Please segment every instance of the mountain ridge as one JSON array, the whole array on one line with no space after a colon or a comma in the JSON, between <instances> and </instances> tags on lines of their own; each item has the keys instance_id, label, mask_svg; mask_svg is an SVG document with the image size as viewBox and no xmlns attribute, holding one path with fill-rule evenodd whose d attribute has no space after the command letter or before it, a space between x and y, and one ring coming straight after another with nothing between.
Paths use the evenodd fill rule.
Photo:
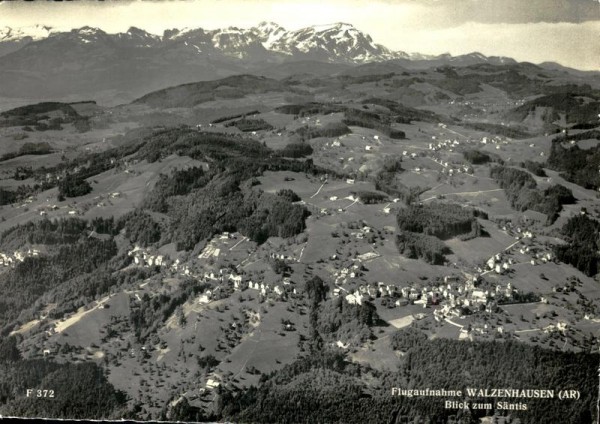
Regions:
<instances>
[{"instance_id":1,"label":"mountain ridge","mask_svg":"<svg viewBox=\"0 0 600 424\"><path fill-rule=\"evenodd\" d=\"M374 41L372 37L348 23L339 22L331 24L288 30L273 22L262 22L255 26L244 29L233 26L209 30L201 28L166 29L161 36L133 26L125 32L111 34L100 28L87 26L66 31L40 25L26 29L3 28L0 32L0 98L17 99L72 101L83 98L93 98L104 104L117 104L131 101L147 93L179 84L214 80L237 74L256 74L285 78L298 72L321 74L369 65L387 64L408 70L421 70L445 66L462 67L477 64L501 65L516 64L515 60L504 57L486 56L478 52L455 56L449 54L431 55L393 51Z\"/></svg>"},{"instance_id":2,"label":"mountain ridge","mask_svg":"<svg viewBox=\"0 0 600 424\"><path fill-rule=\"evenodd\" d=\"M234 26L209 30L200 27L196 28L166 29L161 36L133 26L125 32L110 33L96 27L85 26L68 30L60 30L47 26L41 25L19 28L4 27L0 29L0 57L15 50L3 48L4 43L18 43L22 48L29 44L55 38L87 44L91 42L100 42L129 43L133 40L144 42L135 46L142 48L165 48L181 42L198 53L202 53L214 50L233 57L243 58L247 56L239 49L262 46L266 52L279 53L290 57L305 56L300 59L312 59L316 58L332 62L359 63L396 59L423 60L440 60L453 58L450 54L430 55L414 52L394 51L381 44L375 43L370 35L359 30L351 24L342 22L320 25L315 25L295 30L288 30L276 23L264 21L250 28L239 28ZM479 55L481 60L486 61L486 56L473 52ZM200 45L209 49L203 51Z\"/></svg>"}]
</instances>

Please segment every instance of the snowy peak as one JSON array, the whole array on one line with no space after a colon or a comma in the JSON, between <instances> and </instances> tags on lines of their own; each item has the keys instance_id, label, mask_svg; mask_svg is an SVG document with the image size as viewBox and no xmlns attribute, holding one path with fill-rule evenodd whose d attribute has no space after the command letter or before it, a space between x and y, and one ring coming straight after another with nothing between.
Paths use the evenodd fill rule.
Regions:
<instances>
[{"instance_id":1,"label":"snowy peak","mask_svg":"<svg viewBox=\"0 0 600 424\"><path fill-rule=\"evenodd\" d=\"M279 42L283 38L287 32L284 28L275 23L271 22L262 22L256 27L251 29L255 34L261 42L264 48L268 50L273 50L273 46Z\"/></svg>"},{"instance_id":2,"label":"snowy peak","mask_svg":"<svg viewBox=\"0 0 600 424\"><path fill-rule=\"evenodd\" d=\"M50 35L54 28L48 26L42 25L35 25L32 26L17 28L6 27L0 28L0 42L13 41L19 41L27 38L31 40L38 40L46 38Z\"/></svg>"},{"instance_id":3,"label":"snowy peak","mask_svg":"<svg viewBox=\"0 0 600 424\"><path fill-rule=\"evenodd\" d=\"M131 27L124 33L119 33L115 35L118 39L129 47L153 47L161 43L161 37L147 32L144 30L135 27Z\"/></svg>"},{"instance_id":4,"label":"snowy peak","mask_svg":"<svg viewBox=\"0 0 600 424\"><path fill-rule=\"evenodd\" d=\"M62 33L54 35L54 37L60 37L62 38L67 37L75 40L79 42L84 44L95 43L100 41L105 38L107 34L102 30L98 28L87 26L85 26L80 28L71 30L70 33ZM52 36L48 38L54 38Z\"/></svg>"},{"instance_id":5,"label":"snowy peak","mask_svg":"<svg viewBox=\"0 0 600 424\"><path fill-rule=\"evenodd\" d=\"M186 60L201 56L213 55L253 61L269 60L279 62L286 58L294 59L356 64L399 59L415 62L478 63L512 63L510 58L488 58L479 53L453 57L448 54L434 56L415 53L409 54L399 51L392 51L382 45L375 43L371 37L348 23L340 22L322 25L316 25L295 30L287 30L276 23L263 21L256 26L248 29L233 27L209 30L198 28L169 29L164 31L163 35L156 35L139 28L131 27L124 33L109 34L101 29L88 26L61 32L47 26L39 25L17 29L6 27L0 29L0 56L17 51L27 45L38 41L51 40L59 43L59 49L68 49L71 44L112 49L127 48L154 49L162 48L164 52L173 51L174 57L181 54Z\"/></svg>"},{"instance_id":6,"label":"snowy peak","mask_svg":"<svg viewBox=\"0 0 600 424\"><path fill-rule=\"evenodd\" d=\"M252 30L259 38L265 49L291 56L303 56L307 58L323 60L331 62L347 62L358 63L395 58L397 55L381 45L375 44L370 36L363 33L350 24L346 23L337 23L322 25L317 25L293 31L287 31L282 27L274 23L262 22Z\"/></svg>"},{"instance_id":7,"label":"snowy peak","mask_svg":"<svg viewBox=\"0 0 600 424\"><path fill-rule=\"evenodd\" d=\"M285 28L284 28L276 23L263 21L258 24L258 25L254 28L260 32L260 33L269 35L275 33L279 33L286 32Z\"/></svg>"}]
</instances>

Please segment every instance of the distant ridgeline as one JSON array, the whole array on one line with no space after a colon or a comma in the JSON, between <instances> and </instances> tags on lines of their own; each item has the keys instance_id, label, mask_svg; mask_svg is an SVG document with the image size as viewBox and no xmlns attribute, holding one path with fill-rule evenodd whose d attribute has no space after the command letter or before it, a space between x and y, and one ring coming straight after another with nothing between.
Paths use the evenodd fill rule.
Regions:
<instances>
[{"instance_id":1,"label":"distant ridgeline","mask_svg":"<svg viewBox=\"0 0 600 424\"><path fill-rule=\"evenodd\" d=\"M450 249L441 241L454 237L459 237L464 240L477 237L482 235L481 225L477 222L477 217L487 219L487 214L478 210L470 208L465 208L457 204L432 203L427 205L411 205L407 208L398 210L397 219L399 233L396 238L396 244L401 254L410 258L421 258L432 264L443 264L445 254L451 253Z\"/></svg>"}]
</instances>

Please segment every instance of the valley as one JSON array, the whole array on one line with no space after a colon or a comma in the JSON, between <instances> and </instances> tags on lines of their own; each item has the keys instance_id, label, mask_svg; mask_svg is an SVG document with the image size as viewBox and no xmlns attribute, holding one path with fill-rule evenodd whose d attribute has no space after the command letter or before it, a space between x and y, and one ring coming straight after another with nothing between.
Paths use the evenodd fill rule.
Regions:
<instances>
[{"instance_id":1,"label":"valley","mask_svg":"<svg viewBox=\"0 0 600 424\"><path fill-rule=\"evenodd\" d=\"M110 404L98 417L174 421L309 422L339 407L343 422L366 422L365 404L373 405L373 423L395 414L417 423L416 415L459 420L457 412L445 410L441 401L389 397L390 388L416 384L453 389L489 384L509 385L513 374L525 384L553 387L564 377L561 364L581 363L575 380L584 397L577 403L530 402L529 411L494 411L507 422L547 422L549 416L571 412L582 418L592 410L600 324L599 237L600 222L598 133L600 125L600 86L596 75L586 78L525 63L477 63L409 68L392 56L388 62L349 66L335 74L305 73L279 78L246 74L152 90L122 104L106 106L99 102L50 102L4 107L0 115L0 355L3 377L17 379L17 363L95 366L99 373L97 390L110 391ZM34 416L41 411L60 415L62 410L27 402L0 384L0 413ZM51 382L49 365L30 365L43 370L27 379L33 387ZM491 376L487 364L504 360L506 373ZM536 376L515 355L547 367ZM290 402L305 405L315 401L315 410L291 411ZM486 413L472 411L468 422L478 422ZM472 360L471 373L455 370Z\"/></svg>"}]
</instances>

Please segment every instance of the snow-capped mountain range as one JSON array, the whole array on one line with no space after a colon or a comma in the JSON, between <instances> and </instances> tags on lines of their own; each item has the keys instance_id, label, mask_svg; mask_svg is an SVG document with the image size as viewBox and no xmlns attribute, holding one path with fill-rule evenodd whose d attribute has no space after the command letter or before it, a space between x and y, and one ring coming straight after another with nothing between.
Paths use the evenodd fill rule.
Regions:
<instances>
[{"instance_id":1,"label":"snow-capped mountain range","mask_svg":"<svg viewBox=\"0 0 600 424\"><path fill-rule=\"evenodd\" d=\"M37 25L33 26L16 28L7 27L0 28L0 42L13 41L20 41L24 39L29 39L30 41L43 39L48 37L52 33L56 31L51 27L43 25Z\"/></svg>"},{"instance_id":2,"label":"snow-capped mountain range","mask_svg":"<svg viewBox=\"0 0 600 424\"><path fill-rule=\"evenodd\" d=\"M391 50L373 41L371 37L348 23L339 23L315 26L289 31L275 23L263 22L256 26L248 29L233 27L211 30L205 30L201 28L167 30L161 35L155 35L138 28L132 27L125 33L110 34L98 28L84 27L67 31L41 25L21 28L0 27L0 55L11 53L31 43L43 41L68 41L81 44L108 43L121 47L133 47L145 49L170 48L184 46L196 54L211 54L219 53L233 58L247 59L257 56L262 60L266 54L281 54L284 58L311 59L331 62L350 63L362 63L395 59L429 60L436 57Z\"/></svg>"},{"instance_id":3,"label":"snow-capped mountain range","mask_svg":"<svg viewBox=\"0 0 600 424\"><path fill-rule=\"evenodd\" d=\"M234 27L209 30L198 28L171 29L158 36L133 26L123 33L108 33L101 29L88 26L67 30L38 25L24 28L0 28L0 97L19 98L92 98L110 101L127 101L153 90L188 82L216 79L235 74L250 73L282 78L297 73L329 74L360 65L390 62L392 66L409 69L420 69L443 65L461 66L483 63L499 64L514 63L512 59L483 56L477 53L455 57L448 55L430 56L393 51L376 42L368 35L347 23L313 26L296 30L287 30L273 22L263 22L254 27L245 29Z\"/></svg>"}]
</instances>

